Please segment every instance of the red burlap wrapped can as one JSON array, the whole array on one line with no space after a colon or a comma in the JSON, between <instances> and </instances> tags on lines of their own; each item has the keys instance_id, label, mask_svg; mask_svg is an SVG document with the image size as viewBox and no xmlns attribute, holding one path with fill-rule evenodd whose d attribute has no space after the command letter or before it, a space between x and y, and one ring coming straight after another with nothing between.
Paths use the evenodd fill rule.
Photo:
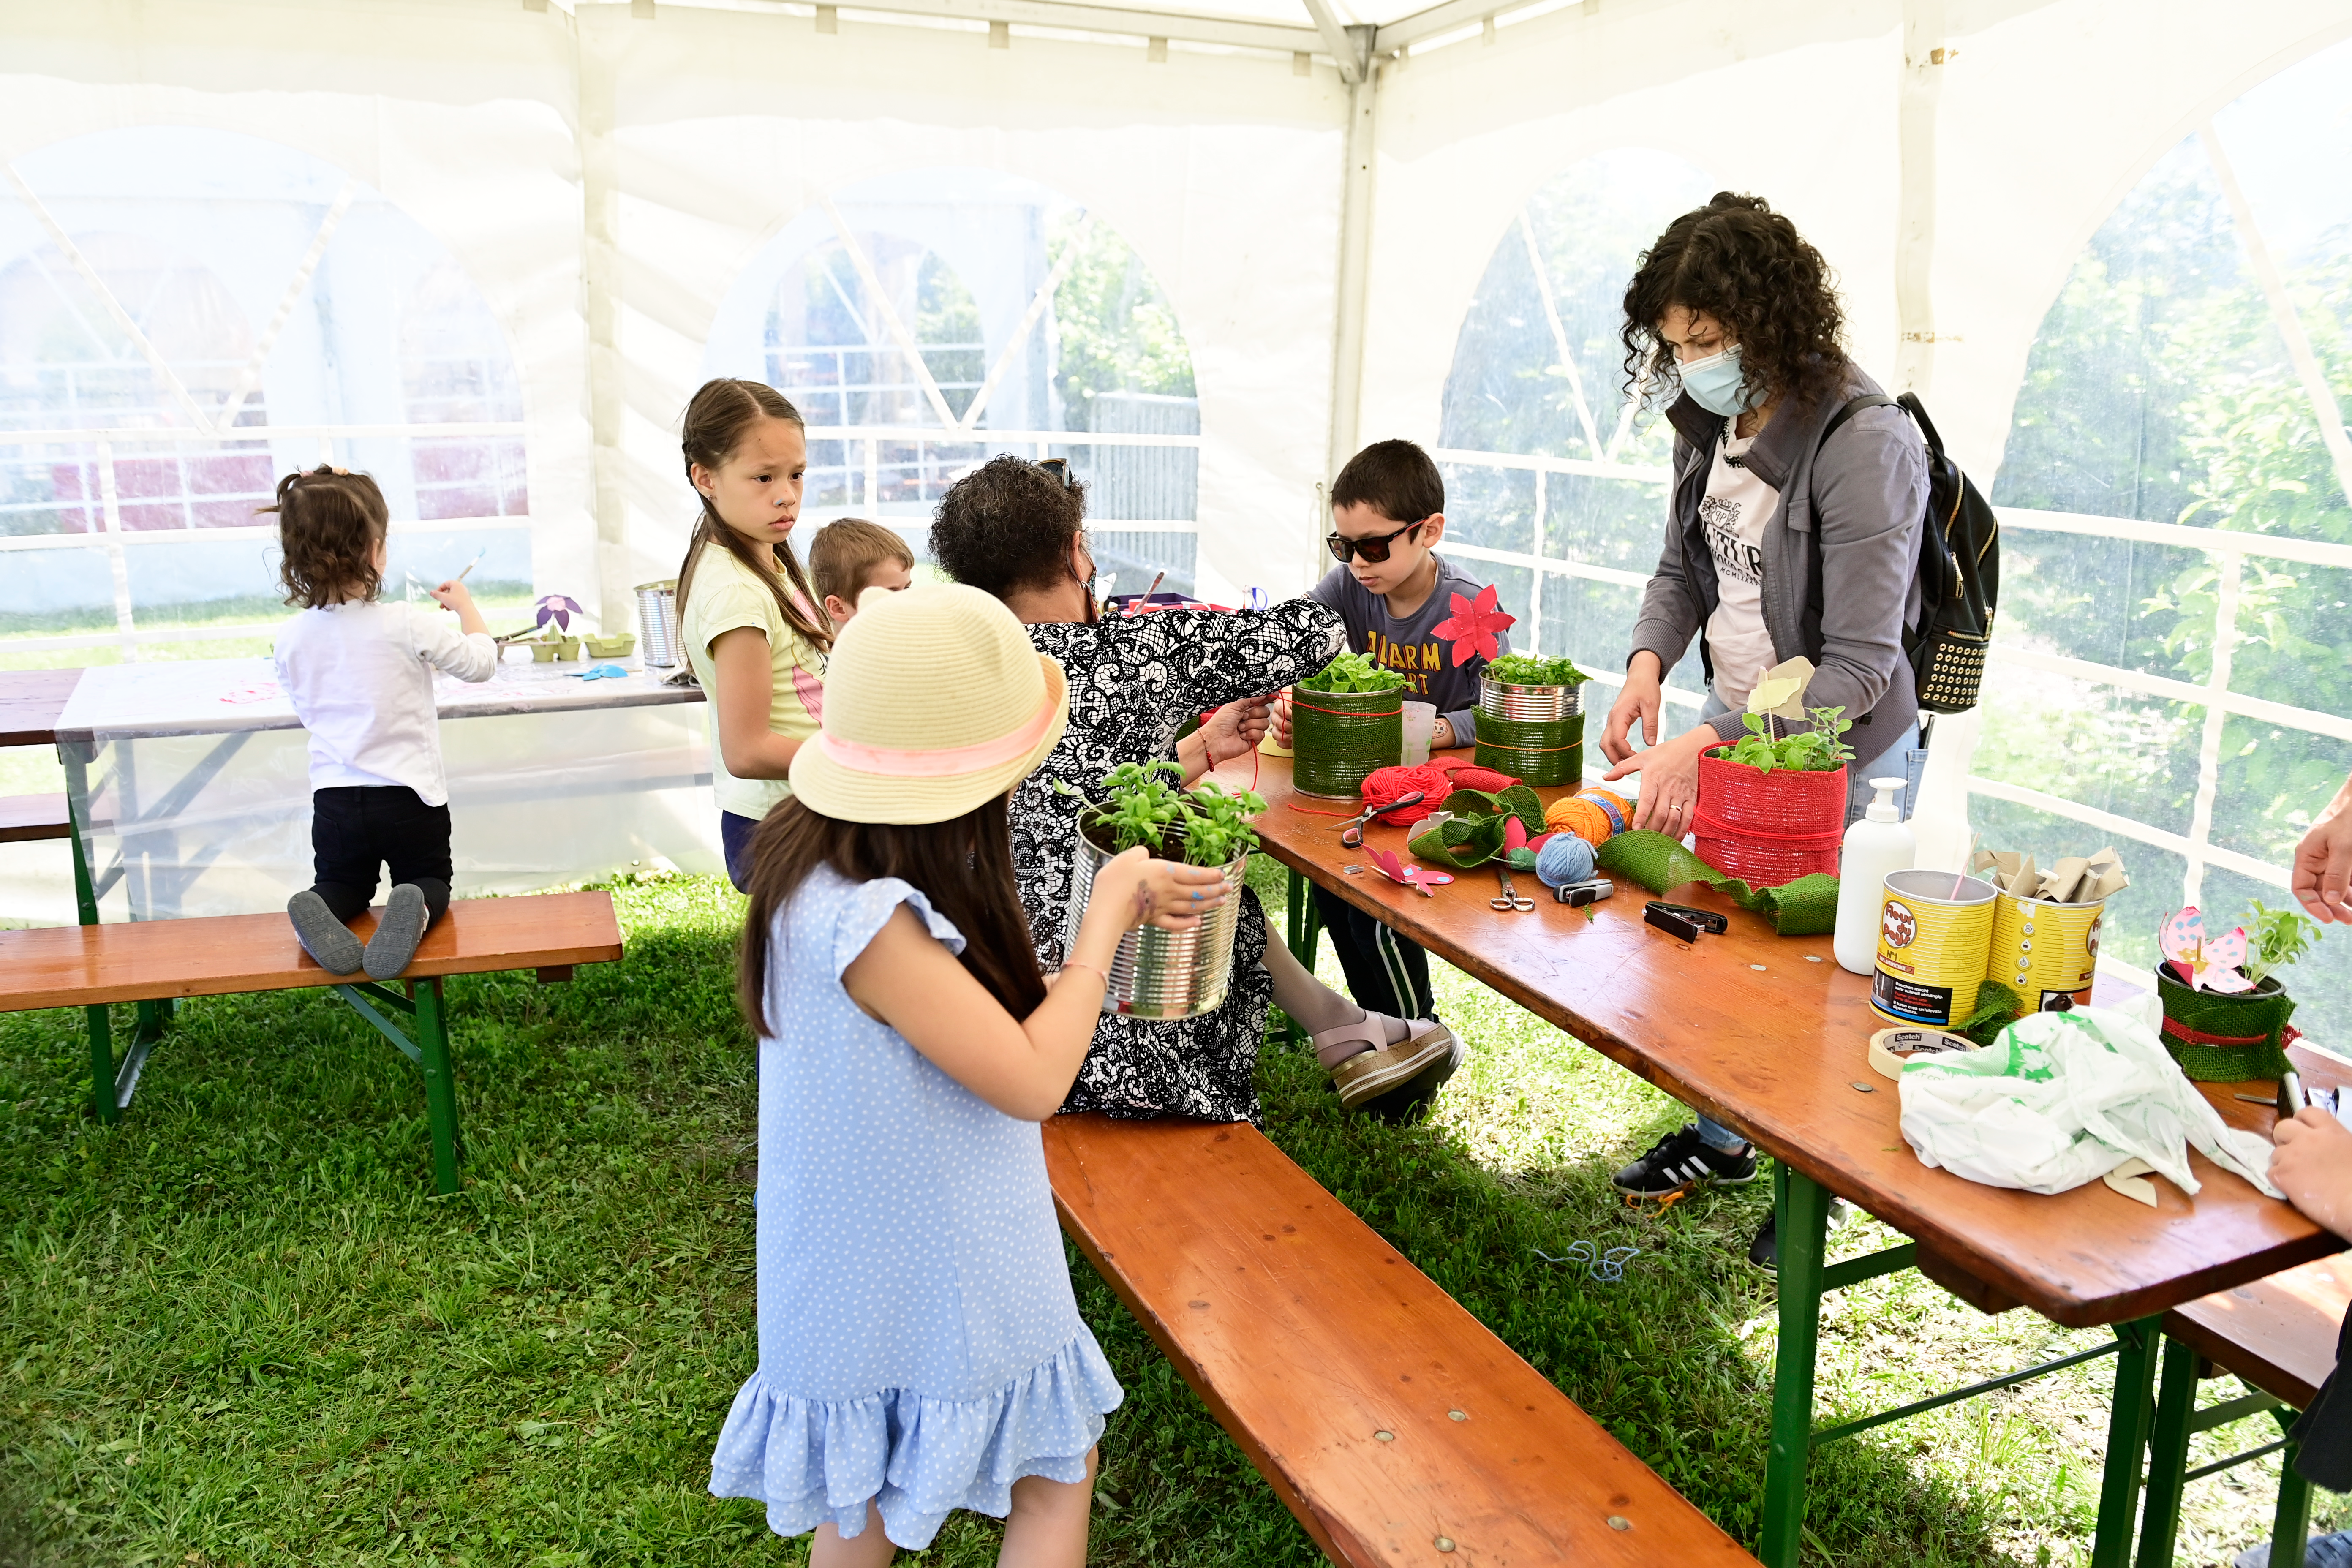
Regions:
<instances>
[{"instance_id":1,"label":"red burlap wrapped can","mask_svg":"<svg viewBox=\"0 0 2352 1568\"><path fill-rule=\"evenodd\" d=\"M1698 794L1692 826L1696 855L1710 866L1759 888L1780 886L1813 872L1837 875L1848 794L1848 772L1843 766L1830 772L1776 769L1768 773L1709 752L1699 759Z\"/></svg>"}]
</instances>

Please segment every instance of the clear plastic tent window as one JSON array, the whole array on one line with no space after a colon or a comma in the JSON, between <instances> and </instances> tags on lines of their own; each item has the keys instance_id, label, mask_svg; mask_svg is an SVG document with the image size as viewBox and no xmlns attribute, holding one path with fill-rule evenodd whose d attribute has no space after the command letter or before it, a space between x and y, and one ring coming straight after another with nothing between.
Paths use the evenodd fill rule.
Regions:
<instances>
[{"instance_id":1,"label":"clear plastic tent window","mask_svg":"<svg viewBox=\"0 0 2352 1568\"><path fill-rule=\"evenodd\" d=\"M2135 873L2107 961L2146 964L2161 908L2278 900L2291 846L2352 764L2345 604L2352 598L2352 125L2337 87L2352 62L2339 4L2296 0L2232 12L2181 1L2061 0L1995 10L1540 4L1475 15L1340 10L1376 29L1360 61L1280 0L1195 11L1096 9L1084 34L970 20L942 0L893 0L886 12L689 3L354 5L288 32L280 10L231 2L204 12L65 10L9 32L0 119L0 665L78 664L263 654L278 616L262 500L279 473L322 458L375 471L395 497L395 580L477 564L514 608L557 591L625 626L635 584L673 575L693 509L678 468L676 415L705 375L758 375L785 389L811 418L810 520L870 514L920 542L941 487L992 452L1068 456L1090 485L1097 555L1128 591L1157 574L1214 600L1298 590L1322 569L1323 484L1364 440L1402 434L1440 452L1454 552L1497 584L1529 643L1613 679L1662 524L1665 432L1626 399L1616 313L1633 260L1669 218L1718 188L1759 192L1792 216L1840 274L1855 357L1884 384L1920 390L1961 459L2005 511L2005 592L1985 706L1937 732L1920 821L1927 853L1953 864L1969 838L2049 853L2117 844ZM2296 977L2308 1029L2340 1036L2352 948L2331 938ZM0 861L0 916L64 918L26 890L56 856ZM48 758L0 756L0 789L58 788ZM1685 721L1703 683L1695 658L1671 675Z\"/></svg>"}]
</instances>

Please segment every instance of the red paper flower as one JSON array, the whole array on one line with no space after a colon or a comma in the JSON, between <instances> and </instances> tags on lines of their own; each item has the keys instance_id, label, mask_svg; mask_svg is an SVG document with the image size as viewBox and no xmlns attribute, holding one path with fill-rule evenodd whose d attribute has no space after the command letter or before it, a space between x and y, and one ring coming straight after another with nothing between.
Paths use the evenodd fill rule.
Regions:
<instances>
[{"instance_id":1,"label":"red paper flower","mask_svg":"<svg viewBox=\"0 0 2352 1568\"><path fill-rule=\"evenodd\" d=\"M1467 662L1474 653L1491 661L1501 654L1498 634L1516 624L1516 616L1499 609L1496 586L1489 584L1481 589L1474 601L1456 594L1452 595L1450 617L1432 627L1432 636L1454 641L1453 664L1456 668Z\"/></svg>"}]
</instances>

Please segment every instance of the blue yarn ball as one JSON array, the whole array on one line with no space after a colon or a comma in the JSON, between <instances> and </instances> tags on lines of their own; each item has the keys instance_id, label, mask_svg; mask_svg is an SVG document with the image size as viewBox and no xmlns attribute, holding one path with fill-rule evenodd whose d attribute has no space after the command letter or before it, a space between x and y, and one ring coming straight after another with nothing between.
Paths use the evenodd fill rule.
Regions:
<instances>
[{"instance_id":1,"label":"blue yarn ball","mask_svg":"<svg viewBox=\"0 0 2352 1568\"><path fill-rule=\"evenodd\" d=\"M1597 858L1593 847L1581 838L1565 832L1559 832L1549 837L1538 853L1537 876L1546 886L1555 888L1591 879L1597 870Z\"/></svg>"}]
</instances>

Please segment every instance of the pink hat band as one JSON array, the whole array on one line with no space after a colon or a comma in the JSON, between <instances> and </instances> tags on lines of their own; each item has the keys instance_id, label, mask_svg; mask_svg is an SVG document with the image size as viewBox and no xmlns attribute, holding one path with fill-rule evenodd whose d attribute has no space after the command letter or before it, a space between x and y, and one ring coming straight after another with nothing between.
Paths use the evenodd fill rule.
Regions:
<instances>
[{"instance_id":1,"label":"pink hat band","mask_svg":"<svg viewBox=\"0 0 2352 1568\"><path fill-rule=\"evenodd\" d=\"M901 778L940 778L982 772L1025 757L1043 739L1061 709L1051 688L1034 716L1018 731L997 739L961 747L904 749L875 746L843 739L827 731L820 733L812 743L839 765L864 773Z\"/></svg>"}]
</instances>

